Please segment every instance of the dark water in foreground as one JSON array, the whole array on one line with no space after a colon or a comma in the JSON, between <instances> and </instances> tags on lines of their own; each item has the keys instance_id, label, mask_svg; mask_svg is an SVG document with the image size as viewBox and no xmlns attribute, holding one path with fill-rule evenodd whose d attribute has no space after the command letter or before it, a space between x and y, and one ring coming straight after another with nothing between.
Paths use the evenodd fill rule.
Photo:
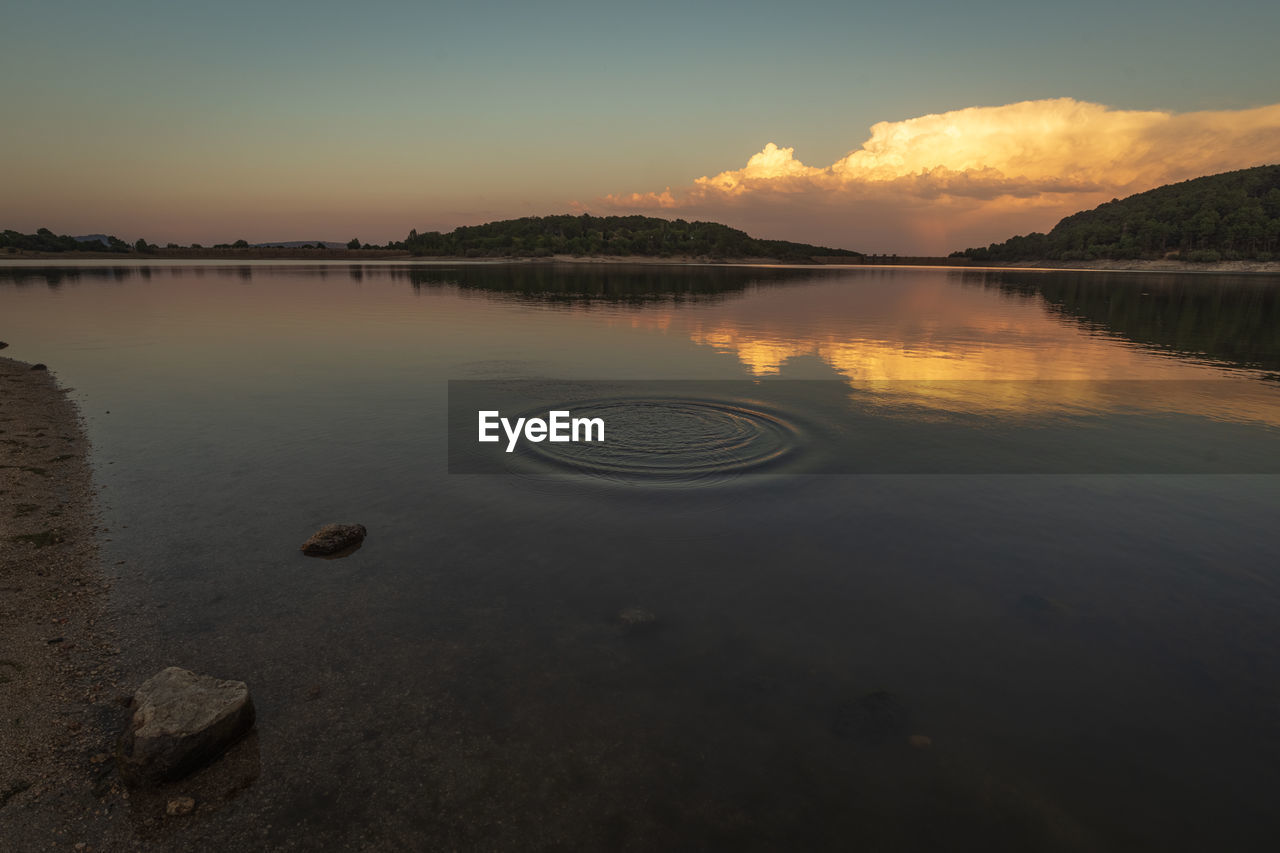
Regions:
<instances>
[{"instance_id":1,"label":"dark water in foreground","mask_svg":"<svg viewBox=\"0 0 1280 853\"><path fill-rule=\"evenodd\" d=\"M108 562L126 561L115 593L139 637L126 663L142 676L168 663L249 682L259 710L258 734L235 757L255 770L229 783L192 831L234 849L736 849L1271 850L1280 782L1280 479L1243 472L1268 459L1280 426L1280 282L1276 278L943 270L249 265L242 267L0 268L0 332L15 357L47 362L79 400L89 425L109 520ZM554 476L449 474L446 399L449 380L761 382L768 409L741 397L679 401L691 434L733 439L752 428L808 465L745 474L679 445L698 477L646 480L632 468L587 472L560 453ZM1205 473L1109 473L1096 467L1048 474L942 472L818 475L856 451L845 416L877 435L1001 435L1005 456L1052 464L1052 443L1015 443L1030 430L1102 430L1134 411L1159 430L1124 440L1156 458L1219 440L1233 464ZM360 521L371 531L365 546L343 561L308 560L296 546L327 521ZM649 436L642 417L631 426L632 452ZM814 424L846 441L821 445Z\"/></svg>"}]
</instances>

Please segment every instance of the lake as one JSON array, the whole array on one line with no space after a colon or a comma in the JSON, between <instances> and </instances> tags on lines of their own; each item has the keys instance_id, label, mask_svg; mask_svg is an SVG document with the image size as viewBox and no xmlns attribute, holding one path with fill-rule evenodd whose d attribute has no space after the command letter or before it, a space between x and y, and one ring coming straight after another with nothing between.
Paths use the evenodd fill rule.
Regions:
<instances>
[{"instance_id":1,"label":"lake","mask_svg":"<svg viewBox=\"0 0 1280 853\"><path fill-rule=\"evenodd\" d=\"M81 406L93 444L127 669L139 680L168 664L249 682L258 710L257 733L204 775L217 809L190 831L232 849L692 849L1263 850L1280 833L1280 535L1280 277L953 269L505 264L98 264L0 267L0 332L14 357L47 363ZM489 471L473 457L473 402L492 392L521 412L562 404L609 414L615 439L591 457L538 445ZM297 546L325 522L362 522L370 532L362 548L340 561L305 558Z\"/></svg>"}]
</instances>

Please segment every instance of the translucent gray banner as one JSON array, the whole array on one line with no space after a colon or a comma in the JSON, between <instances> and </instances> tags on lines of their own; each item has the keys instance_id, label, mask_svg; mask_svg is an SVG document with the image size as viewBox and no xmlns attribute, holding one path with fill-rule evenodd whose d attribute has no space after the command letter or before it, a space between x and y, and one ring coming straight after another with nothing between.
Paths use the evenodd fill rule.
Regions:
<instances>
[{"instance_id":1,"label":"translucent gray banner","mask_svg":"<svg viewBox=\"0 0 1280 853\"><path fill-rule=\"evenodd\" d=\"M1229 474L1280 473L1280 387L1264 381L1226 378L1206 381L892 381L872 382L775 380L675 381L466 380L448 382L449 472L461 474L577 475L652 482L706 480L765 474Z\"/></svg>"}]
</instances>

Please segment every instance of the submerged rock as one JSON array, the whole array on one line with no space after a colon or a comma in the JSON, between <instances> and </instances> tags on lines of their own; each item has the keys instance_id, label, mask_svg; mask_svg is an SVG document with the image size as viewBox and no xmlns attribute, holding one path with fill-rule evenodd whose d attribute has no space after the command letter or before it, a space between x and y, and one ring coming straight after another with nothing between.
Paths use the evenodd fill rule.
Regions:
<instances>
[{"instance_id":1,"label":"submerged rock","mask_svg":"<svg viewBox=\"0 0 1280 853\"><path fill-rule=\"evenodd\" d=\"M1017 609L1027 612L1036 612L1038 613L1049 612L1058 608L1053 601L1037 594L1029 593L1025 593L1020 596L1015 605Z\"/></svg>"},{"instance_id":2,"label":"submerged rock","mask_svg":"<svg viewBox=\"0 0 1280 853\"><path fill-rule=\"evenodd\" d=\"M618 620L625 626L629 628L636 628L653 625L657 620L656 615L650 611L639 607L629 607L620 611L618 615Z\"/></svg>"},{"instance_id":3,"label":"submerged rock","mask_svg":"<svg viewBox=\"0 0 1280 853\"><path fill-rule=\"evenodd\" d=\"M36 371L47 371L47 366L42 363L36 363L31 366L29 370Z\"/></svg>"},{"instance_id":4,"label":"submerged rock","mask_svg":"<svg viewBox=\"0 0 1280 853\"><path fill-rule=\"evenodd\" d=\"M1064 606L1055 600L1033 593L1025 593L1018 598L1013 607L1015 613L1028 620L1036 623L1047 624L1061 620L1067 614Z\"/></svg>"},{"instance_id":5,"label":"submerged rock","mask_svg":"<svg viewBox=\"0 0 1280 853\"><path fill-rule=\"evenodd\" d=\"M857 700L846 702L837 707L832 726L833 733L839 737L853 739L873 744L883 743L907 737L910 730L911 714L895 694L882 690L877 690L866 694Z\"/></svg>"},{"instance_id":6,"label":"submerged rock","mask_svg":"<svg viewBox=\"0 0 1280 853\"><path fill-rule=\"evenodd\" d=\"M178 667L168 667L144 682L134 695L130 707L130 721L117 746L117 765L122 778L132 785L154 784L179 778L216 758L253 726L254 709L246 683L202 676Z\"/></svg>"},{"instance_id":7,"label":"submerged rock","mask_svg":"<svg viewBox=\"0 0 1280 853\"><path fill-rule=\"evenodd\" d=\"M360 524L328 524L321 528L301 546L302 553L313 556L332 556L357 548L363 541L367 534L366 528Z\"/></svg>"},{"instance_id":8,"label":"submerged rock","mask_svg":"<svg viewBox=\"0 0 1280 853\"><path fill-rule=\"evenodd\" d=\"M0 342L0 350L2 350L8 347L9 346L7 342L1 341Z\"/></svg>"}]
</instances>

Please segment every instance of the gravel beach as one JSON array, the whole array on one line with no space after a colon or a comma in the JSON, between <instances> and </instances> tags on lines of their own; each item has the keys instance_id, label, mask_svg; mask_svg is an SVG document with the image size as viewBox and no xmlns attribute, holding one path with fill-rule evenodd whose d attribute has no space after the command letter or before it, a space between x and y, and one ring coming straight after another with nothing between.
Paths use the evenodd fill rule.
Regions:
<instances>
[{"instance_id":1,"label":"gravel beach","mask_svg":"<svg viewBox=\"0 0 1280 853\"><path fill-rule=\"evenodd\" d=\"M102 531L97 525L88 444L76 407L48 370L0 357L0 755L0 847L14 851L59 849L96 850L127 845L113 816L121 812L127 796L116 777L109 755L123 710L115 663L119 651L106 617L109 582L100 565L95 537Z\"/></svg>"}]
</instances>

